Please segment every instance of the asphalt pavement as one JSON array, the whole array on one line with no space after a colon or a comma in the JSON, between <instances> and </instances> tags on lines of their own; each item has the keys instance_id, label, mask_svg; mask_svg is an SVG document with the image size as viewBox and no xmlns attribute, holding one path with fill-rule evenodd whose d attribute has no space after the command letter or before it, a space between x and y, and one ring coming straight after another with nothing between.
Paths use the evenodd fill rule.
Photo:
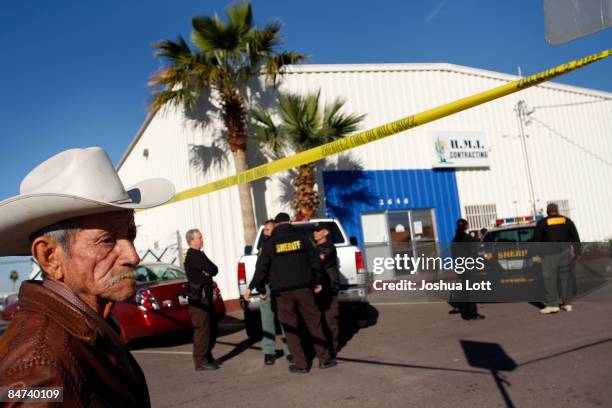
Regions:
<instances>
[{"instance_id":1,"label":"asphalt pavement","mask_svg":"<svg viewBox=\"0 0 612 408\"><path fill-rule=\"evenodd\" d=\"M311 407L563 407L612 407L612 285L606 285L574 304L574 311L542 316L535 305L527 303L480 305L480 312L487 317L482 321L462 321L458 315L448 315L449 307L446 303L422 303L410 304L378 302L372 295L369 313L370 326L360 328L350 319L344 319L343 336L346 344L339 354L337 367L321 371L316 361L310 374L290 374L287 370L288 362L280 357L274 366L265 366L259 344L249 342L243 329L240 314L225 317L214 355L224 361L220 370L206 372L194 372L189 338L176 336L135 344L132 348L146 375L154 407Z\"/></svg>"},{"instance_id":2,"label":"asphalt pavement","mask_svg":"<svg viewBox=\"0 0 612 408\"><path fill-rule=\"evenodd\" d=\"M240 314L227 315L221 323L220 335L214 354L224 362L220 370L196 373L193 368L190 337L180 335L144 340L131 345L132 351L146 374L153 407L378 407L612 407L612 282L574 302L574 311L542 316L536 306L528 303L484 304L478 310L487 317L482 321L462 321L458 315L448 315L450 308L446 303L405 303L381 294L372 294L366 327L353 319L350 310L343 310L341 332L343 347L338 357L339 366L320 371L316 359L310 374L292 374L287 371L288 362L280 356L275 365L265 367L259 343L248 342ZM0 321L0 335L7 324Z\"/></svg>"}]
</instances>

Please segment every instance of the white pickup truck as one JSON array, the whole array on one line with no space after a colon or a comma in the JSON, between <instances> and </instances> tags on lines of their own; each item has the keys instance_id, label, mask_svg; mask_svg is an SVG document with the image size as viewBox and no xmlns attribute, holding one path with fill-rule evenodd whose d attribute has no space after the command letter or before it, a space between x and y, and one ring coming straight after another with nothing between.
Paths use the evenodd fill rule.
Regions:
<instances>
[{"instance_id":1,"label":"white pickup truck","mask_svg":"<svg viewBox=\"0 0 612 408\"><path fill-rule=\"evenodd\" d=\"M307 236L312 238L314 228L317 223L326 226L330 233L328 237L335 244L337 251L341 289L338 295L339 302L350 302L363 309L367 307L367 298L366 275L362 253L357 246L354 238L349 239L337 219L326 219L313 219L302 221L293 221L292 225L299 231ZM240 259L238 265L238 283L241 301L245 316L245 325L249 338L256 339L261 338L261 325L259 309L260 297L254 290L250 301L244 301L243 295L253 277L257 260L257 255L263 243L263 226L259 228L254 246L245 246L245 254Z\"/></svg>"}]
</instances>

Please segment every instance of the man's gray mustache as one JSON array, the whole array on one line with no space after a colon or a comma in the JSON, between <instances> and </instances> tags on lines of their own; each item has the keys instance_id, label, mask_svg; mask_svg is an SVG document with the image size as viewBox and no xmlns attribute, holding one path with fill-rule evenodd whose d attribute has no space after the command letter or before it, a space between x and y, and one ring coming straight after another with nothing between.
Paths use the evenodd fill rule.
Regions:
<instances>
[{"instance_id":1,"label":"man's gray mustache","mask_svg":"<svg viewBox=\"0 0 612 408\"><path fill-rule=\"evenodd\" d=\"M138 274L135 270L132 270L128 272L124 272L118 275L110 276L109 281L110 285L112 285L122 280L126 279L130 279L135 280Z\"/></svg>"}]
</instances>

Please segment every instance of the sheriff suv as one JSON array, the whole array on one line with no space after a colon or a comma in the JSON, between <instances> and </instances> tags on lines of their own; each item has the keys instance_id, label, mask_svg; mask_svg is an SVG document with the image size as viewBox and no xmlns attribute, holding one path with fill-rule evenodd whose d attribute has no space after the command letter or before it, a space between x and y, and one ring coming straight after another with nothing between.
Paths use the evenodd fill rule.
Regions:
<instances>
[{"instance_id":1,"label":"sheriff suv","mask_svg":"<svg viewBox=\"0 0 612 408\"><path fill-rule=\"evenodd\" d=\"M533 260L534 253L533 245L536 222L539 217L521 217L500 219L495 222L497 226L486 233L480 245L479 256L484 258L485 268L479 274L480 278L490 280L495 284L496 288L493 301L534 301L541 300L542 291L541 264Z\"/></svg>"},{"instance_id":2,"label":"sheriff suv","mask_svg":"<svg viewBox=\"0 0 612 408\"><path fill-rule=\"evenodd\" d=\"M291 221L292 225L301 233L312 238L315 224L324 226L330 233L328 237L336 246L340 275L341 289L338 294L338 301L353 304L359 308L359 313L366 313L367 299L366 273L362 253L356 245L356 238L349 239L337 219L325 218L299 221ZM254 275L257 255L263 244L263 226L260 226L256 239L252 246L245 246L245 254L239 260L237 272L241 303L244 311L245 325L249 338L256 339L261 338L261 325L259 309L260 298L258 293L254 289L250 301L244 301L243 296Z\"/></svg>"}]
</instances>

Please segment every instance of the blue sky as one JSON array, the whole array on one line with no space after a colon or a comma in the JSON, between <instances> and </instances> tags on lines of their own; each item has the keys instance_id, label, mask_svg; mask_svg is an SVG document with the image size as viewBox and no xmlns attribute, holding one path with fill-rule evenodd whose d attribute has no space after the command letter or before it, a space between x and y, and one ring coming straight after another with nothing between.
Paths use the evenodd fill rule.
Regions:
<instances>
[{"instance_id":1,"label":"blue sky","mask_svg":"<svg viewBox=\"0 0 612 408\"><path fill-rule=\"evenodd\" d=\"M228 1L198 0L161 1L128 1L108 0L101 2L28 0L20 2L4 2L0 8L0 39L2 43L0 117L0 170L4 178L0 188L0 200L16 195L23 176L39 163L57 152L70 148L98 145L106 149L115 163L119 160L145 117L150 93L146 85L147 79L161 64L153 55L151 44L162 39L175 39L177 34L189 37L191 16L222 13ZM612 47L612 30L607 30L557 47L547 46L544 37L543 6L541 0L444 0L440 1L392 0L375 2L362 0L257 1L253 3L256 22L260 25L273 17L282 20L285 26L282 32L287 47L309 55L311 63L359 63L446 62L515 74L519 65L524 75L531 74ZM605 60L560 78L558 82L612 92L612 60ZM7 289L4 279L0 279L0 291ZM7 266L0 263L0 273Z\"/></svg>"}]
</instances>

